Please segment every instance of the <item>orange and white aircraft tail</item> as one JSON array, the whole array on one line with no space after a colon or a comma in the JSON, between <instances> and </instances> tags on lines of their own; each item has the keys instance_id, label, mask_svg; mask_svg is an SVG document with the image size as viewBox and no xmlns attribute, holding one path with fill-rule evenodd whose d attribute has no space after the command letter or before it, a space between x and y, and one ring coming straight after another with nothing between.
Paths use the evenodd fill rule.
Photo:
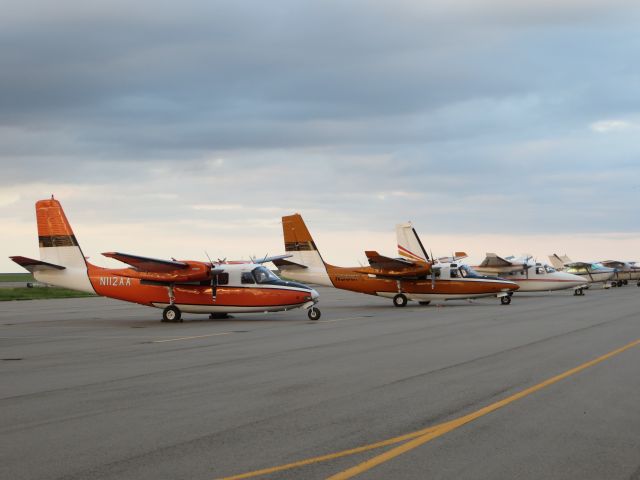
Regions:
<instances>
[{"instance_id":1,"label":"orange and white aircraft tail","mask_svg":"<svg viewBox=\"0 0 640 480\"><path fill-rule=\"evenodd\" d=\"M327 265L323 260L308 229L307 228L300 214L296 214L282 217L282 222L285 250L287 254L292 256L285 260L273 261L286 276L299 281L319 284L322 285L333 286L327 271Z\"/></svg>"},{"instance_id":2,"label":"orange and white aircraft tail","mask_svg":"<svg viewBox=\"0 0 640 480\"><path fill-rule=\"evenodd\" d=\"M413 262L429 262L430 260L428 255L420 239L411 222L406 222L408 223L397 224L396 228L397 246L399 255Z\"/></svg>"},{"instance_id":3,"label":"orange and white aircraft tail","mask_svg":"<svg viewBox=\"0 0 640 480\"><path fill-rule=\"evenodd\" d=\"M40 256L40 261L23 257L11 257L14 261L33 273L36 280L58 286L94 293L94 290L89 280L87 263L65 214L59 202L52 197L51 199L41 200L36 203L36 214Z\"/></svg>"}]
</instances>

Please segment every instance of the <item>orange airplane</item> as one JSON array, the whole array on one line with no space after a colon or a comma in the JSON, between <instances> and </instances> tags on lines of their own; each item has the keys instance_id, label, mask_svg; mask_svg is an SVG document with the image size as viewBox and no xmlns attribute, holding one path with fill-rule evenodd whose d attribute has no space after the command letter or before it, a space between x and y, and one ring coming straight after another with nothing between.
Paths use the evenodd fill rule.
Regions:
<instances>
[{"instance_id":1,"label":"orange airplane","mask_svg":"<svg viewBox=\"0 0 640 480\"><path fill-rule=\"evenodd\" d=\"M399 249L404 258L391 258L383 256L374 251L365 251L370 267L337 267L324 262L300 214L289 215L282 218L282 222L285 250L291 257L275 259L274 263L286 276L295 280L319 284L366 294L392 298L395 307L404 307L409 300L416 300L422 305L427 305L434 300L465 299L492 296L499 297L502 304L509 304L514 291L519 288L516 283L498 278L479 275L467 266L454 263L437 263L430 259L414 229L404 232L410 237L407 243L413 251L403 247Z\"/></svg>"},{"instance_id":2,"label":"orange airplane","mask_svg":"<svg viewBox=\"0 0 640 480\"><path fill-rule=\"evenodd\" d=\"M9 258L31 272L38 281L57 286L163 309L163 322L182 322L181 313L208 313L213 318L224 318L230 313L268 312L281 311L302 307L307 309L309 318L314 321L320 318L320 310L315 307L319 296L315 290L305 285L282 280L261 264L287 256L273 257L251 262L214 262L162 260L115 252L102 253L107 256L129 264L129 268L111 269L96 266L88 262L81 249L59 202L53 198L49 200L41 200L36 203L36 211L40 253L40 261L16 255Z\"/></svg>"}]
</instances>

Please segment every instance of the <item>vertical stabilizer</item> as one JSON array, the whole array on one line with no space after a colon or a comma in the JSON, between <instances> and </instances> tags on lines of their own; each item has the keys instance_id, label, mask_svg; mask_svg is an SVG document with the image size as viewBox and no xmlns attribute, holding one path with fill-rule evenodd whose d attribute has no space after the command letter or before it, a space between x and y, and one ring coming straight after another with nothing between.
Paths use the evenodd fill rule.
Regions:
<instances>
[{"instance_id":1,"label":"vertical stabilizer","mask_svg":"<svg viewBox=\"0 0 640 480\"><path fill-rule=\"evenodd\" d=\"M429 257L417 233L412 224L410 222L396 225L397 246L399 255L411 261L425 262L429 262Z\"/></svg>"},{"instance_id":2,"label":"vertical stabilizer","mask_svg":"<svg viewBox=\"0 0 640 480\"><path fill-rule=\"evenodd\" d=\"M283 234L286 253L291 255L291 258L286 261L278 263L279 268L282 270L284 275L300 281L332 286L333 285L327 272L326 266L300 214L296 214L282 217Z\"/></svg>"},{"instance_id":3,"label":"vertical stabilizer","mask_svg":"<svg viewBox=\"0 0 640 480\"><path fill-rule=\"evenodd\" d=\"M52 198L36 202L36 213L40 255L40 259L45 262L65 267L61 270L45 270L38 272L34 272L35 278L39 281L68 288L95 293L89 280L87 270L87 263L60 203Z\"/></svg>"}]
</instances>

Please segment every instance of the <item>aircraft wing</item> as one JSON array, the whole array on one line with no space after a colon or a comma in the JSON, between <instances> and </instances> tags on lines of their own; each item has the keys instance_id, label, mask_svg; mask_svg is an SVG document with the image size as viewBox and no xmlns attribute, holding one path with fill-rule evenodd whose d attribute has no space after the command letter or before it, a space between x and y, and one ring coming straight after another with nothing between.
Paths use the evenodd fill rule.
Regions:
<instances>
[{"instance_id":1,"label":"aircraft wing","mask_svg":"<svg viewBox=\"0 0 640 480\"><path fill-rule=\"evenodd\" d=\"M396 279L411 278L427 275L431 271L431 266L426 263L422 264L413 262L408 260L392 258L380 255L377 251L366 251L365 253L369 261L370 267L364 267L355 272L366 274Z\"/></svg>"},{"instance_id":2,"label":"aircraft wing","mask_svg":"<svg viewBox=\"0 0 640 480\"><path fill-rule=\"evenodd\" d=\"M157 259L134 255L116 252L106 252L101 255L115 259L130 265L136 270L145 272L162 273L175 272L173 271L190 268L187 263L173 260L167 260Z\"/></svg>"},{"instance_id":3,"label":"aircraft wing","mask_svg":"<svg viewBox=\"0 0 640 480\"><path fill-rule=\"evenodd\" d=\"M50 263L21 256L11 256L10 259L27 270L32 273L36 271L49 270L64 270L66 267Z\"/></svg>"},{"instance_id":4,"label":"aircraft wing","mask_svg":"<svg viewBox=\"0 0 640 480\"><path fill-rule=\"evenodd\" d=\"M411 268L416 266L416 263L403 259L397 259L384 256L375 251L364 251L367 258L371 267L378 269L398 270Z\"/></svg>"},{"instance_id":5,"label":"aircraft wing","mask_svg":"<svg viewBox=\"0 0 640 480\"><path fill-rule=\"evenodd\" d=\"M583 268L591 268L593 264L592 263L582 262L572 262L570 263L566 263L565 265L566 267Z\"/></svg>"},{"instance_id":6,"label":"aircraft wing","mask_svg":"<svg viewBox=\"0 0 640 480\"><path fill-rule=\"evenodd\" d=\"M280 255L268 257L266 256L262 258L258 259L256 258L252 259L253 263L257 264L261 264L265 263L272 262L277 265L276 261L277 262L293 256L292 254L283 254L285 255Z\"/></svg>"}]
</instances>

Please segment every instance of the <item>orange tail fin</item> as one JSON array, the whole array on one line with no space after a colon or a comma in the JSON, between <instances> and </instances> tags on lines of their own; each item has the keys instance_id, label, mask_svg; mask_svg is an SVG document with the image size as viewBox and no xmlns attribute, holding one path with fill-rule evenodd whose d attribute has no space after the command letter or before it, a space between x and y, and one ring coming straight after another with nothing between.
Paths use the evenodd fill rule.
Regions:
<instances>
[{"instance_id":1,"label":"orange tail fin","mask_svg":"<svg viewBox=\"0 0 640 480\"><path fill-rule=\"evenodd\" d=\"M56 247L79 246L71 227L59 202L53 198L36 202L36 212L39 241L40 247Z\"/></svg>"}]
</instances>

